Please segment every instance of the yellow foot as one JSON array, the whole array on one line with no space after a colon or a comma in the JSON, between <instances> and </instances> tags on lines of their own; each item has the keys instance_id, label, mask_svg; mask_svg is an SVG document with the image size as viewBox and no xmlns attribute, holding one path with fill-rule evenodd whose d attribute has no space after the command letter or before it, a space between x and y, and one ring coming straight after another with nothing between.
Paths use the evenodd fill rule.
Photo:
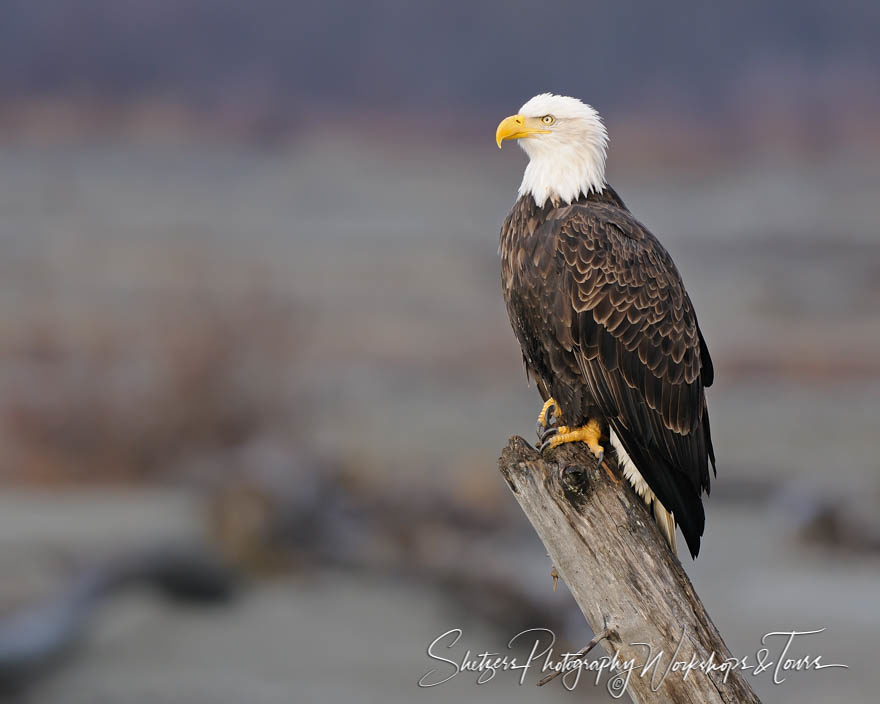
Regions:
<instances>
[{"instance_id":1,"label":"yellow foot","mask_svg":"<svg viewBox=\"0 0 880 704\"><path fill-rule=\"evenodd\" d=\"M601 426L598 420L592 419L585 425L578 428L570 428L566 426L561 426L545 433L538 451L542 452L546 449L556 447L564 443L581 441L586 443L601 464L604 456L604 448L598 443L601 436Z\"/></svg>"},{"instance_id":2,"label":"yellow foot","mask_svg":"<svg viewBox=\"0 0 880 704\"><path fill-rule=\"evenodd\" d=\"M539 435L551 425L551 416L558 416L559 408L555 400L551 397L544 404L541 411L538 416L537 421L537 431Z\"/></svg>"}]
</instances>

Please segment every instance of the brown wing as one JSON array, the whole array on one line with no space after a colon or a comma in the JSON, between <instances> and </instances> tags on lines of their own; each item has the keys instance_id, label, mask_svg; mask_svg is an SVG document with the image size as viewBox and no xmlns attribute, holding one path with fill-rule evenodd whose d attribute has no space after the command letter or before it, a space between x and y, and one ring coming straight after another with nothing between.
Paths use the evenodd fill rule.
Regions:
<instances>
[{"instance_id":1,"label":"brown wing","mask_svg":"<svg viewBox=\"0 0 880 704\"><path fill-rule=\"evenodd\" d=\"M709 462L714 463L704 389L713 382L713 367L693 309L677 269L665 249L628 211L606 204L574 205L557 211L543 224L555 233L547 239L555 241L557 271L562 274L562 287L552 295L559 342L573 352L590 392L646 481L665 507L674 513L692 552L696 556L705 521L700 494L710 489ZM568 329L557 326L563 320Z\"/></svg>"}]
</instances>

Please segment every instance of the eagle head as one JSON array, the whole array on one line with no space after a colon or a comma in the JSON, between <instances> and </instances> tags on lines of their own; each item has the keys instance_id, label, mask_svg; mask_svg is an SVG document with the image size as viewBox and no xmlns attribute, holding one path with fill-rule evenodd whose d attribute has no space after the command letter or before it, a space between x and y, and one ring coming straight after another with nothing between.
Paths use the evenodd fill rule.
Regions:
<instances>
[{"instance_id":1,"label":"eagle head","mask_svg":"<svg viewBox=\"0 0 880 704\"><path fill-rule=\"evenodd\" d=\"M500 149L504 140L517 140L530 159L519 191L520 195L531 194L539 206L543 206L548 198L555 202L570 203L591 191L601 192L605 185L605 163L608 135L600 117L595 109L576 98L545 93L533 97L522 106L518 113L502 120L496 131L496 142Z\"/></svg>"}]
</instances>

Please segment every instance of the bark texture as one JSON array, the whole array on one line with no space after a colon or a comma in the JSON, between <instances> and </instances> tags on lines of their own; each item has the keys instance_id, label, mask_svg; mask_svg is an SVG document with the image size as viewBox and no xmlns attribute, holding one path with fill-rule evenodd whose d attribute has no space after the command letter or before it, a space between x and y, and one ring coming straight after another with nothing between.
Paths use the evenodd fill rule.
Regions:
<instances>
[{"instance_id":1,"label":"bark texture","mask_svg":"<svg viewBox=\"0 0 880 704\"><path fill-rule=\"evenodd\" d=\"M663 540L644 504L620 474L612 457L604 460L610 471L598 466L590 450L580 442L563 445L541 456L520 437L512 437L502 454L498 465L514 495L545 546L561 578L565 581L594 633L609 629L609 634L600 644L610 655L619 650L621 661L633 659L637 665L625 689L633 701L644 704L664 702L706 704L760 702L739 671L725 672L692 670L685 679L678 671L663 675L671 661L708 661L712 652L717 666L731 655L680 563ZM643 677L641 667L662 650L664 655Z\"/></svg>"}]
</instances>

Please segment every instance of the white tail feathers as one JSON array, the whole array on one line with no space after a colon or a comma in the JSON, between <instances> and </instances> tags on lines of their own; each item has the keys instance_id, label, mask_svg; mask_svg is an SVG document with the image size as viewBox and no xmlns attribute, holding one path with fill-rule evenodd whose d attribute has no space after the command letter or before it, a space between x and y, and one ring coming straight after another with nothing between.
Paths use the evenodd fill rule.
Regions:
<instances>
[{"instance_id":1,"label":"white tail feathers","mask_svg":"<svg viewBox=\"0 0 880 704\"><path fill-rule=\"evenodd\" d=\"M673 514L665 509L665 508L650 488L623 447L613 428L609 434L611 443L617 454L620 468L637 493L653 511L654 518L657 525L673 552L677 554L676 526Z\"/></svg>"},{"instance_id":2,"label":"white tail feathers","mask_svg":"<svg viewBox=\"0 0 880 704\"><path fill-rule=\"evenodd\" d=\"M676 525L672 513L666 510L656 497L653 500L653 512L655 520L660 530L673 552L677 554L676 531Z\"/></svg>"}]
</instances>

